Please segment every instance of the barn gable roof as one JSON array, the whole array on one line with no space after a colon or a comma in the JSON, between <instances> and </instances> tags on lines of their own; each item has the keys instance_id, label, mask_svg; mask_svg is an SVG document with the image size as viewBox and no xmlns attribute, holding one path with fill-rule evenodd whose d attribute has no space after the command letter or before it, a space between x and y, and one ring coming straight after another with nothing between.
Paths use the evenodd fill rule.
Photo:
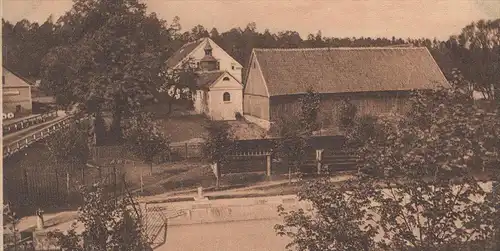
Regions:
<instances>
[{"instance_id":1,"label":"barn gable roof","mask_svg":"<svg viewBox=\"0 0 500 251\"><path fill-rule=\"evenodd\" d=\"M318 93L338 93L384 91L400 91L420 89L433 89L439 86L447 87L448 83L426 47L366 47L364 48L319 48L285 49L254 49L255 56L259 64L268 89L270 96L305 93L310 86Z\"/></svg>"}]
</instances>

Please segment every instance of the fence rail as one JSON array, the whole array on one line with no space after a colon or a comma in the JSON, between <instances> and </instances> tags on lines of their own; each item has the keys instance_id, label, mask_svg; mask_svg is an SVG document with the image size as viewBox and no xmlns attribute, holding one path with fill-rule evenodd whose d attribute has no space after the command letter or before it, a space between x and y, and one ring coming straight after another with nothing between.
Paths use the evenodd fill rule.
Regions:
<instances>
[{"instance_id":1,"label":"fence rail","mask_svg":"<svg viewBox=\"0 0 500 251\"><path fill-rule=\"evenodd\" d=\"M63 128L64 128L70 125L73 118L73 116L69 116L56 122L29 135L3 146L3 157L5 158L10 156L29 146L34 143L39 141L49 136ZM86 119L86 117L79 119L79 121Z\"/></svg>"},{"instance_id":2,"label":"fence rail","mask_svg":"<svg viewBox=\"0 0 500 251\"><path fill-rule=\"evenodd\" d=\"M57 111L53 111L47 113L41 114L27 118L17 122L9 124L3 126L3 136L5 136L17 131L19 131L30 127L37 124L45 122L48 120L55 118L58 116Z\"/></svg>"}]
</instances>

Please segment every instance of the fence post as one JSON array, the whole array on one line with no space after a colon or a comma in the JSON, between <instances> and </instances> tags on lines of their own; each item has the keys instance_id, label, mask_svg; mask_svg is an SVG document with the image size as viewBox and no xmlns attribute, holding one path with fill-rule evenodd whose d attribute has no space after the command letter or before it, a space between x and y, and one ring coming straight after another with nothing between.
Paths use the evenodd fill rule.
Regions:
<instances>
[{"instance_id":1,"label":"fence post","mask_svg":"<svg viewBox=\"0 0 500 251\"><path fill-rule=\"evenodd\" d=\"M144 191L143 190L144 185L143 178L143 170L141 167L140 180L140 187L141 193L142 195Z\"/></svg>"},{"instance_id":2,"label":"fence post","mask_svg":"<svg viewBox=\"0 0 500 251\"><path fill-rule=\"evenodd\" d=\"M24 180L25 196L25 200L28 201L29 201L30 197L29 199L29 186L27 170L25 169L23 169Z\"/></svg>"},{"instance_id":3,"label":"fence post","mask_svg":"<svg viewBox=\"0 0 500 251\"><path fill-rule=\"evenodd\" d=\"M322 152L323 154L324 149L318 149L317 151L316 149L316 153L317 169L317 173L318 175L321 174L322 157Z\"/></svg>"},{"instance_id":4,"label":"fence post","mask_svg":"<svg viewBox=\"0 0 500 251\"><path fill-rule=\"evenodd\" d=\"M114 181L113 183L114 189L115 199L116 197L117 181L116 166L117 165L113 165L113 170Z\"/></svg>"},{"instance_id":5,"label":"fence post","mask_svg":"<svg viewBox=\"0 0 500 251\"><path fill-rule=\"evenodd\" d=\"M185 143L185 159L188 159L188 143Z\"/></svg>"},{"instance_id":6,"label":"fence post","mask_svg":"<svg viewBox=\"0 0 500 251\"><path fill-rule=\"evenodd\" d=\"M58 176L58 168L57 164L55 169L56 185L56 196L59 197L59 191Z\"/></svg>"},{"instance_id":7,"label":"fence post","mask_svg":"<svg viewBox=\"0 0 500 251\"><path fill-rule=\"evenodd\" d=\"M66 185L68 198L69 198L70 192L70 175L68 169L66 172Z\"/></svg>"},{"instance_id":8,"label":"fence post","mask_svg":"<svg viewBox=\"0 0 500 251\"><path fill-rule=\"evenodd\" d=\"M85 182L85 169L83 166L81 169L82 181L82 185L86 186L84 185L86 185Z\"/></svg>"},{"instance_id":9,"label":"fence post","mask_svg":"<svg viewBox=\"0 0 500 251\"><path fill-rule=\"evenodd\" d=\"M268 178L272 177L271 176L271 171L272 173L271 167L272 169L271 155L272 154L268 153L266 155L266 161L267 165L266 172Z\"/></svg>"}]
</instances>

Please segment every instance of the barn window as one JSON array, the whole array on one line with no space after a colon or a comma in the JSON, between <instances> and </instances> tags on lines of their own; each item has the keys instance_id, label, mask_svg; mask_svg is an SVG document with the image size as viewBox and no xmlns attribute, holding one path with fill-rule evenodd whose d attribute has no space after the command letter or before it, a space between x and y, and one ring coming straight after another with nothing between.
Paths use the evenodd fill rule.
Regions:
<instances>
[{"instance_id":1,"label":"barn window","mask_svg":"<svg viewBox=\"0 0 500 251\"><path fill-rule=\"evenodd\" d=\"M225 77L224 76L223 81L229 81L230 80L229 77Z\"/></svg>"},{"instance_id":2,"label":"barn window","mask_svg":"<svg viewBox=\"0 0 500 251\"><path fill-rule=\"evenodd\" d=\"M225 102L229 102L230 100L230 94L227 92L226 91L223 95L223 101Z\"/></svg>"},{"instance_id":3,"label":"barn window","mask_svg":"<svg viewBox=\"0 0 500 251\"><path fill-rule=\"evenodd\" d=\"M235 68L235 66L233 65L231 67L233 71Z\"/></svg>"}]
</instances>

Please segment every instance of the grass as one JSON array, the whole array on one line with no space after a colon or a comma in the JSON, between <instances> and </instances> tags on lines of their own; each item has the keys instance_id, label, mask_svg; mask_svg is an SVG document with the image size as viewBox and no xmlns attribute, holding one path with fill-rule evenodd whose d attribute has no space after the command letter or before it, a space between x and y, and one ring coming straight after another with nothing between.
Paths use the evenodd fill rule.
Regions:
<instances>
[{"instance_id":1,"label":"grass","mask_svg":"<svg viewBox=\"0 0 500 251\"><path fill-rule=\"evenodd\" d=\"M207 132L204 126L208 121L206 118L200 115L194 115L190 116L184 116L178 117L164 118L158 119L165 135L169 137L172 142L179 142L188 141L197 138L204 138L207 136Z\"/></svg>"}]
</instances>

